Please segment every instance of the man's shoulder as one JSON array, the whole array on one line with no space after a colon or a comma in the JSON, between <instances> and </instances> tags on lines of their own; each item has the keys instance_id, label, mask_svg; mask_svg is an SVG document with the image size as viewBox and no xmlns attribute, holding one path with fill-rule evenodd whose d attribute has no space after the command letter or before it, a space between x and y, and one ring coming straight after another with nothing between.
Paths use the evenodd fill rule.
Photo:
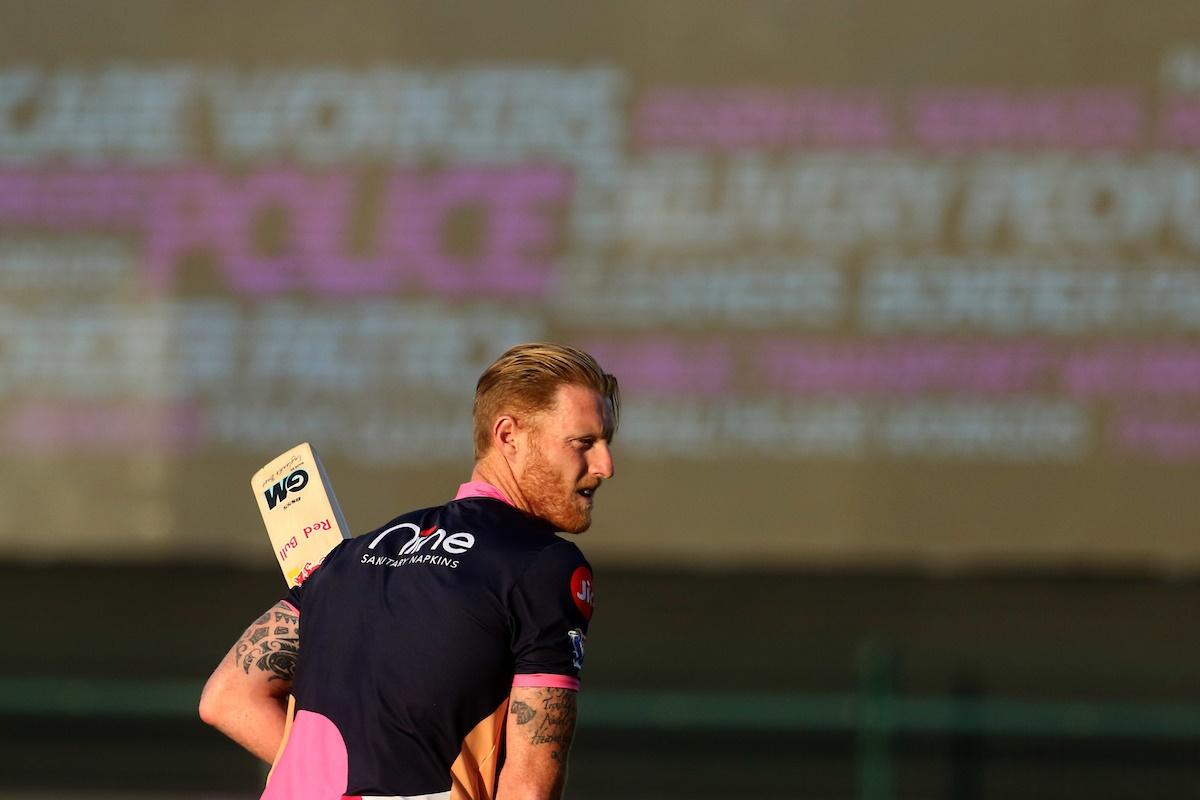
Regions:
<instances>
[{"instance_id":1,"label":"man's shoulder","mask_svg":"<svg viewBox=\"0 0 1200 800\"><path fill-rule=\"evenodd\" d=\"M396 516L374 529L362 534L362 536L370 536L381 532L398 525L406 523L415 523L427 518L445 506L431 506L412 510Z\"/></svg>"},{"instance_id":2,"label":"man's shoulder","mask_svg":"<svg viewBox=\"0 0 1200 800\"><path fill-rule=\"evenodd\" d=\"M537 542L555 538L553 528L543 521L524 512L501 500L488 497L469 497L454 500L443 507L448 518L454 519L486 531L493 529L499 533L519 537L530 537Z\"/></svg>"},{"instance_id":3,"label":"man's shoulder","mask_svg":"<svg viewBox=\"0 0 1200 800\"><path fill-rule=\"evenodd\" d=\"M580 566L590 567L589 563L581 549L574 542L564 538L560 535L553 535L546 541L542 542L536 557L541 562L572 568Z\"/></svg>"},{"instance_id":4,"label":"man's shoulder","mask_svg":"<svg viewBox=\"0 0 1200 800\"><path fill-rule=\"evenodd\" d=\"M440 505L416 509L396 516L379 526L355 537L351 541L358 547L398 531L411 530L416 534L435 533L441 528L448 535L458 532L468 532L474 537L484 537L494 549L533 554L556 545L575 546L557 536L552 526L500 500L487 497L472 497L452 500Z\"/></svg>"},{"instance_id":5,"label":"man's shoulder","mask_svg":"<svg viewBox=\"0 0 1200 800\"><path fill-rule=\"evenodd\" d=\"M449 504L454 521L462 524L463 528L487 539L493 555L509 562L519 574L534 563L566 565L588 565L578 545L560 536L553 526L502 501L484 497L458 499Z\"/></svg>"}]
</instances>

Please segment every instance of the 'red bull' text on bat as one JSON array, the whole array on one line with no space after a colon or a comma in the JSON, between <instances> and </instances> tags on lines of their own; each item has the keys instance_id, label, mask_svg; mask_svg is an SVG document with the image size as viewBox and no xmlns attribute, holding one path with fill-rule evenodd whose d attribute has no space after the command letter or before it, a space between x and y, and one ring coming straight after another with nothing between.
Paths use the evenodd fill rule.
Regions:
<instances>
[{"instance_id":1,"label":"'red bull' text on bat","mask_svg":"<svg viewBox=\"0 0 1200 800\"><path fill-rule=\"evenodd\" d=\"M326 474L316 454L308 443L301 443L281 454L254 474L251 484L278 562L289 587L302 583L339 542L349 537L349 531Z\"/></svg>"}]
</instances>

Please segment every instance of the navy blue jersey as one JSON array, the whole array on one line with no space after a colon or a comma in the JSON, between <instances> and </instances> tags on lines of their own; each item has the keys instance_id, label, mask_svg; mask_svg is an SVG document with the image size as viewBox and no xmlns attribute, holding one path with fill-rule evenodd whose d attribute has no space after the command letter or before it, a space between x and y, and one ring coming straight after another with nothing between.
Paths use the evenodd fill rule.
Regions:
<instances>
[{"instance_id":1,"label":"navy blue jersey","mask_svg":"<svg viewBox=\"0 0 1200 800\"><path fill-rule=\"evenodd\" d=\"M293 688L297 713L263 798L335 798L345 795L493 798L500 763L508 698L512 686L550 686L577 689L592 601L591 568L575 545L557 536L552 528L492 495L468 497L398 517L375 531L340 543L304 584L292 590L287 599L299 611L300 649Z\"/></svg>"}]
</instances>

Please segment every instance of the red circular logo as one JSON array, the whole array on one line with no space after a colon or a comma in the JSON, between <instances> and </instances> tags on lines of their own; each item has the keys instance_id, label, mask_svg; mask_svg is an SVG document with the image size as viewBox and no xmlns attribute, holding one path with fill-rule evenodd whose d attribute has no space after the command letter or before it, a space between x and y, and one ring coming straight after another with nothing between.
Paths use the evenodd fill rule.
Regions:
<instances>
[{"instance_id":1,"label":"red circular logo","mask_svg":"<svg viewBox=\"0 0 1200 800\"><path fill-rule=\"evenodd\" d=\"M573 601L585 620L590 620L593 612L594 594L592 572L586 567L580 566L571 575L570 589Z\"/></svg>"}]
</instances>

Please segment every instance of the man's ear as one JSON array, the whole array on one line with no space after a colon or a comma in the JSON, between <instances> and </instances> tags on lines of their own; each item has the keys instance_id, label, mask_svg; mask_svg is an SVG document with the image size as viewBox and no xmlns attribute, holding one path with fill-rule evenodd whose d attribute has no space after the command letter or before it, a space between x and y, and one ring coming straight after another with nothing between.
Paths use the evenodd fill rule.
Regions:
<instances>
[{"instance_id":1,"label":"man's ear","mask_svg":"<svg viewBox=\"0 0 1200 800\"><path fill-rule=\"evenodd\" d=\"M502 415L497 417L493 424L492 433L493 446L501 453L510 459L514 458L521 449L520 436L521 432L516 418L510 415Z\"/></svg>"}]
</instances>

